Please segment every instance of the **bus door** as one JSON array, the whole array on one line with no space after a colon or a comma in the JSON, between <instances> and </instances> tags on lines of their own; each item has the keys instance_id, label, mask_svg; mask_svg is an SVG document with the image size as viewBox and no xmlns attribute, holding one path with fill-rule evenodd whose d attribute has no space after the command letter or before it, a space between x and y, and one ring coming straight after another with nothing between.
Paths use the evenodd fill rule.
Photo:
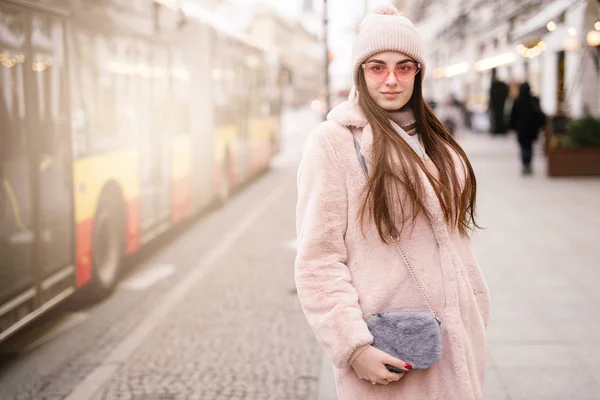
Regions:
<instances>
[{"instance_id":1,"label":"bus door","mask_svg":"<svg viewBox=\"0 0 600 400\"><path fill-rule=\"evenodd\" d=\"M170 83L169 72L169 49L161 44L153 47L152 65L156 73L153 80L151 114L154 152L157 158L154 162L154 181L156 189L156 208L155 212L159 219L160 226L166 228L170 224L171 216L171 167L172 151L171 147L172 133L169 120L170 97L169 92Z\"/></svg>"},{"instance_id":2,"label":"bus door","mask_svg":"<svg viewBox=\"0 0 600 400\"><path fill-rule=\"evenodd\" d=\"M36 174L35 202L37 210L37 244L41 301L45 302L67 292L73 286L75 281L72 192L73 183L70 126L70 117L68 95L64 20L54 14L31 12L31 36L30 57L24 61L29 74L28 99L30 135L33 141L32 151L33 163L32 173Z\"/></svg>"},{"instance_id":3,"label":"bus door","mask_svg":"<svg viewBox=\"0 0 600 400\"><path fill-rule=\"evenodd\" d=\"M146 242L168 227L166 224L170 217L169 160L170 149L168 124L169 114L166 110L169 105L168 100L168 52L167 48L160 46L153 47L150 43L139 41L136 46L138 59L137 63L144 66L145 73L138 77L136 105L140 121L145 121L140 131L141 195L142 242Z\"/></svg>"},{"instance_id":4,"label":"bus door","mask_svg":"<svg viewBox=\"0 0 600 400\"><path fill-rule=\"evenodd\" d=\"M0 313L0 335L17 322L16 314L26 315L31 310L36 293L34 286L34 246L33 179L30 151L32 139L28 128L25 101L25 82L26 66L28 14L24 9L1 3L0 8L0 30L6 34L0 35L0 307L3 307L15 298L20 298L19 302Z\"/></svg>"}]
</instances>

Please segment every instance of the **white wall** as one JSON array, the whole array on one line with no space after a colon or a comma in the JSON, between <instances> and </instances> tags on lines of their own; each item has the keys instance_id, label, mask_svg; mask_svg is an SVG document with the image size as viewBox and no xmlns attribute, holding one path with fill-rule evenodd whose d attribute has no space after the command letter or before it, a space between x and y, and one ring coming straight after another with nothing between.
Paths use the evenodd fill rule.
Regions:
<instances>
[{"instance_id":1,"label":"white wall","mask_svg":"<svg viewBox=\"0 0 600 400\"><path fill-rule=\"evenodd\" d=\"M547 50L540 56L543 63L543 73L541 79L540 101L542 110L547 114L552 115L557 113L557 94L558 84L557 80L558 74L558 70L557 61L558 59L556 51L554 50Z\"/></svg>"},{"instance_id":2,"label":"white wall","mask_svg":"<svg viewBox=\"0 0 600 400\"><path fill-rule=\"evenodd\" d=\"M600 51L597 49L588 47L588 51L586 53L586 72L583 77L584 87L582 95L584 104L588 106L589 111L595 115L600 115L600 71L597 71L594 59L600 57ZM583 24L584 28L581 35L587 35L588 32L594 29L594 25L598 19L598 6L595 1L590 0L588 3L588 7L585 13Z\"/></svg>"},{"instance_id":3,"label":"white wall","mask_svg":"<svg viewBox=\"0 0 600 400\"><path fill-rule=\"evenodd\" d=\"M583 112L587 111L597 115L599 112L598 102L599 98L599 84L598 73L594 64L592 52L591 54L590 49L586 49L589 50L582 54L584 66L581 81L581 94L582 110Z\"/></svg>"}]
</instances>

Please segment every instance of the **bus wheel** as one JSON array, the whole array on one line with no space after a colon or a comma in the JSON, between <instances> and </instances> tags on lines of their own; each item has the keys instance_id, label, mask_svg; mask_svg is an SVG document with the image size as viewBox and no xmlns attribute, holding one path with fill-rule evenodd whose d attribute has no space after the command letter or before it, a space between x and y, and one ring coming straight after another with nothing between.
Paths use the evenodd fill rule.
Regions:
<instances>
[{"instance_id":1,"label":"bus wheel","mask_svg":"<svg viewBox=\"0 0 600 400\"><path fill-rule=\"evenodd\" d=\"M114 289L120 277L120 269L124 251L124 214L113 196L107 195L103 195L98 207L94 223L92 243L92 278L89 289L89 296L91 300L100 300L108 296Z\"/></svg>"}]
</instances>

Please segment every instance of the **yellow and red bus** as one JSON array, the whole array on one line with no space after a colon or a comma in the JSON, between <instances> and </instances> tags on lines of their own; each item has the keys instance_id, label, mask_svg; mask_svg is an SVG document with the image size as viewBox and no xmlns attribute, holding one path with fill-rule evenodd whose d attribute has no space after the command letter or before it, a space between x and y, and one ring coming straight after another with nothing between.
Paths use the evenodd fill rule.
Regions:
<instances>
[{"instance_id":1,"label":"yellow and red bus","mask_svg":"<svg viewBox=\"0 0 600 400\"><path fill-rule=\"evenodd\" d=\"M206 21L186 17L178 7L151 0L114 0L109 2L88 0L0 0L0 342L75 292L84 291L95 299L108 295L117 285L124 258L138 251L151 240L214 203L227 199L230 191L266 170L279 145L279 97L277 60L269 52Z\"/></svg>"}]
</instances>

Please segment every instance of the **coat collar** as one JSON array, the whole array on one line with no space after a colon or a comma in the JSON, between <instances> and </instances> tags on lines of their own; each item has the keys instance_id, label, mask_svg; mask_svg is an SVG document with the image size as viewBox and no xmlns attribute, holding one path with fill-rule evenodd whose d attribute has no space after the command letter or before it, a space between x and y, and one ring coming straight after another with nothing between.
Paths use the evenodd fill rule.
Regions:
<instances>
[{"instance_id":1,"label":"coat collar","mask_svg":"<svg viewBox=\"0 0 600 400\"><path fill-rule=\"evenodd\" d=\"M364 114L358 105L356 98L351 94L350 99L334 107L327 116L327 120L335 122L340 125L349 129L350 133L359 137L360 151L365 159L368 169L372 170L372 157L373 135L372 130ZM351 140L350 134L348 140Z\"/></svg>"},{"instance_id":2,"label":"coat collar","mask_svg":"<svg viewBox=\"0 0 600 400\"><path fill-rule=\"evenodd\" d=\"M339 104L331 110L327 116L327 120L333 121L343 126L350 127L352 126L363 129L368 123L367 119L354 98L350 98L349 100Z\"/></svg>"}]
</instances>

